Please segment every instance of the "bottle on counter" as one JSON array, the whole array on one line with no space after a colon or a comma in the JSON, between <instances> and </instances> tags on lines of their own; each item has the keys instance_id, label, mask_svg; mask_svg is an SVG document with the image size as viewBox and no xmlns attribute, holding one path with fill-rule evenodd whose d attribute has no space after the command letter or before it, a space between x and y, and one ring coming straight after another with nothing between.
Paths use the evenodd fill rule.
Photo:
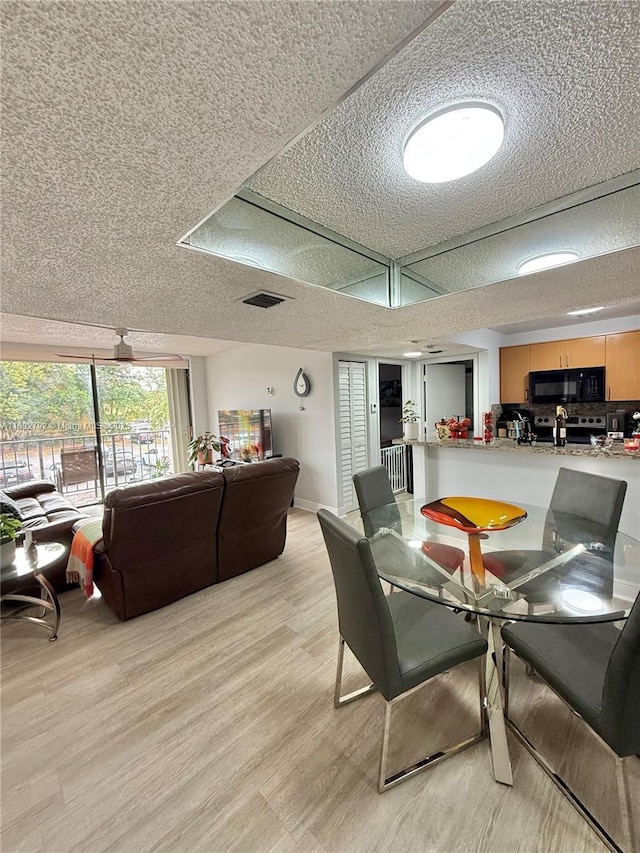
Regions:
<instances>
[{"instance_id":1,"label":"bottle on counter","mask_svg":"<svg viewBox=\"0 0 640 853\"><path fill-rule=\"evenodd\" d=\"M557 406L556 411L553 428L553 445L556 447L564 447L566 444L566 425L567 411L561 406Z\"/></svg>"}]
</instances>

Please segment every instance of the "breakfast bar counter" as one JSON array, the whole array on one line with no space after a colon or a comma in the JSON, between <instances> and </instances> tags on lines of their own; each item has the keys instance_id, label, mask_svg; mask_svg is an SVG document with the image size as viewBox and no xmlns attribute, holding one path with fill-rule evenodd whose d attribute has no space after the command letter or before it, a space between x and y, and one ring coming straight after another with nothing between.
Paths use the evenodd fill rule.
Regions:
<instances>
[{"instance_id":1,"label":"breakfast bar counter","mask_svg":"<svg viewBox=\"0 0 640 853\"><path fill-rule=\"evenodd\" d=\"M517 444L514 439L499 438L489 444L485 444L481 441L458 439L431 441L407 440L395 440L393 444L405 444L413 446L446 448L471 449L486 452L514 452L524 454L544 454L557 456L613 458L634 461L640 460L640 451L625 451L621 442L619 446L614 445L609 450L596 450L589 444L568 444L562 448L554 447L551 443Z\"/></svg>"},{"instance_id":2,"label":"breakfast bar counter","mask_svg":"<svg viewBox=\"0 0 640 853\"><path fill-rule=\"evenodd\" d=\"M571 468L626 481L628 485L619 527L622 532L637 538L640 513L640 451L625 451L622 447L596 451L590 445L570 444L562 448L555 448L551 444L517 445L513 439L497 439L489 445L471 440L457 440L443 441L398 441L412 447L414 494L480 495L497 500L548 505L560 467Z\"/></svg>"}]
</instances>

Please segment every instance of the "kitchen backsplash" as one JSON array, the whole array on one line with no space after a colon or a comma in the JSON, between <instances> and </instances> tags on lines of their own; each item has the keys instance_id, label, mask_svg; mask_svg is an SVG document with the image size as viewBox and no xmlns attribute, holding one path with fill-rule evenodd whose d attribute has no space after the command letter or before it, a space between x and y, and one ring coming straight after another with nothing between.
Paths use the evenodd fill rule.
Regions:
<instances>
[{"instance_id":1,"label":"kitchen backsplash","mask_svg":"<svg viewBox=\"0 0 640 853\"><path fill-rule=\"evenodd\" d=\"M614 401L594 403L568 404L564 406L569 416L578 415L589 417L598 416L604 416L608 413L625 411L625 435L630 436L636 423L632 417L633 413L640 410L640 400L633 401ZM531 410L533 417L555 415L556 406L551 404L532 404L524 403L519 407ZM503 410L512 408L501 404L493 404L491 408L495 421Z\"/></svg>"}]
</instances>

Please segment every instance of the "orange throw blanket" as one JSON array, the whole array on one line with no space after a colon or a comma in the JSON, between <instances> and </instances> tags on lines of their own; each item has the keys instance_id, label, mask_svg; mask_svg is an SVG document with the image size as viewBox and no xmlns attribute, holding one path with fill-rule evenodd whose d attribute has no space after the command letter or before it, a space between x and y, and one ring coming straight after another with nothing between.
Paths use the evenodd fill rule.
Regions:
<instances>
[{"instance_id":1,"label":"orange throw blanket","mask_svg":"<svg viewBox=\"0 0 640 853\"><path fill-rule=\"evenodd\" d=\"M94 560L93 547L102 537L102 518L97 518L87 522L75 533L72 543L66 571L66 578L69 583L79 583L83 589L85 596L89 599L93 593L93 566Z\"/></svg>"}]
</instances>

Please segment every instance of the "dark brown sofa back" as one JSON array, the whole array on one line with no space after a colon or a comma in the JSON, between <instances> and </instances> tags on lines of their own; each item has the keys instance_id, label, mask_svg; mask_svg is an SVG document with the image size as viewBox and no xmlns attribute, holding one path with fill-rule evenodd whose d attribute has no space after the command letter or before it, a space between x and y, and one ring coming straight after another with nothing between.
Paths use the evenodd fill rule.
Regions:
<instances>
[{"instance_id":1,"label":"dark brown sofa back","mask_svg":"<svg viewBox=\"0 0 640 853\"><path fill-rule=\"evenodd\" d=\"M287 515L292 499L299 471L299 462L292 458L279 458L253 464L240 465L224 470L225 485L224 496L218 528L218 580L222 581L250 570L279 556L284 549L286 537Z\"/></svg>"},{"instance_id":2,"label":"dark brown sofa back","mask_svg":"<svg viewBox=\"0 0 640 853\"><path fill-rule=\"evenodd\" d=\"M215 531L217 527L224 482L219 472L206 471L178 475L116 489L107 494L104 501L103 546L96 549L95 581L107 603L120 619L128 619L156 609L216 582L218 578Z\"/></svg>"}]
</instances>

